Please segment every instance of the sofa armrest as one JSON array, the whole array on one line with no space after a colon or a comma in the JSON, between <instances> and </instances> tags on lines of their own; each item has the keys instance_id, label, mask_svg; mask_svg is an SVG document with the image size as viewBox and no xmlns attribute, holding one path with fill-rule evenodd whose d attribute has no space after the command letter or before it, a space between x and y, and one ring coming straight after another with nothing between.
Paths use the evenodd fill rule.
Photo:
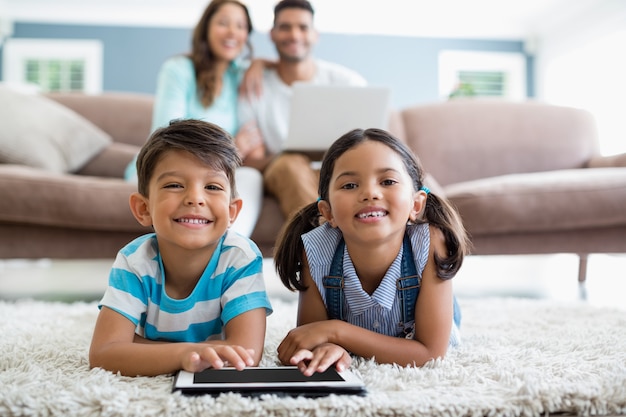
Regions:
<instances>
[{"instance_id":1,"label":"sofa armrest","mask_svg":"<svg viewBox=\"0 0 626 417\"><path fill-rule=\"evenodd\" d=\"M622 153L617 155L605 156L596 156L589 160L587 167L590 168L616 167L626 167L626 153Z\"/></svg>"},{"instance_id":2,"label":"sofa armrest","mask_svg":"<svg viewBox=\"0 0 626 417\"><path fill-rule=\"evenodd\" d=\"M139 152L140 148L137 146L121 143L114 142L93 158L84 166L75 173L79 175L101 177L123 178L127 166Z\"/></svg>"}]
</instances>

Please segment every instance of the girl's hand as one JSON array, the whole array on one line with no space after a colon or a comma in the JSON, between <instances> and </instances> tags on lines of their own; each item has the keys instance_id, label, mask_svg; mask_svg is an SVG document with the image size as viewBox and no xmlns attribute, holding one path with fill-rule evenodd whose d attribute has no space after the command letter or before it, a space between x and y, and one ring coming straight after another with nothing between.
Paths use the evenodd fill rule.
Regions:
<instances>
[{"instance_id":1,"label":"girl's hand","mask_svg":"<svg viewBox=\"0 0 626 417\"><path fill-rule=\"evenodd\" d=\"M334 326L339 321L333 320L325 320L323 321L318 321L302 325L291 330L283 340L278 347L278 357L283 364L292 364L291 359L299 350L307 350L312 351L317 347L325 343L333 342Z\"/></svg>"},{"instance_id":2,"label":"girl's hand","mask_svg":"<svg viewBox=\"0 0 626 417\"><path fill-rule=\"evenodd\" d=\"M352 360L349 354L345 349L338 345L330 343L325 343L316 347L313 351L302 349L295 353L290 359L289 364L298 366L299 370L306 376L310 376L317 372L325 372L331 365L335 364L336 370L340 372L350 367Z\"/></svg>"},{"instance_id":3,"label":"girl's hand","mask_svg":"<svg viewBox=\"0 0 626 417\"><path fill-rule=\"evenodd\" d=\"M240 346L234 345L215 345L197 344L198 349L186 353L182 360L182 369L189 372L199 372L205 369L212 367L219 370L225 366L233 366L238 370L242 370L247 366L254 366L254 361L253 357L254 351L250 349L246 349Z\"/></svg>"}]
</instances>

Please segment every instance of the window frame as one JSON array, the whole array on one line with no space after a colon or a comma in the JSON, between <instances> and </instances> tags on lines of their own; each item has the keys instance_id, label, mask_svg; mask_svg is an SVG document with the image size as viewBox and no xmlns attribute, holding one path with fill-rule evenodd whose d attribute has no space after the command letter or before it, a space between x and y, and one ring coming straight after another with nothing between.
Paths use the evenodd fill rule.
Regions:
<instances>
[{"instance_id":1,"label":"window frame","mask_svg":"<svg viewBox=\"0 0 626 417\"><path fill-rule=\"evenodd\" d=\"M510 52L494 52L474 51L444 50L439 53L438 64L439 85L438 90L439 97L443 100L447 100L452 92L458 87L460 81L458 75L462 71L493 72L503 72L507 81L502 98L512 100L523 100L527 98L527 85L526 57L524 53Z\"/></svg>"},{"instance_id":2,"label":"window frame","mask_svg":"<svg viewBox=\"0 0 626 417\"><path fill-rule=\"evenodd\" d=\"M27 81L26 62L30 60L59 60L63 61L76 60L84 62L83 93L92 94L98 94L102 92L102 79L103 47L101 41L88 39L53 39L13 38L7 40L3 47L3 77L5 82L17 85L33 85Z\"/></svg>"}]
</instances>

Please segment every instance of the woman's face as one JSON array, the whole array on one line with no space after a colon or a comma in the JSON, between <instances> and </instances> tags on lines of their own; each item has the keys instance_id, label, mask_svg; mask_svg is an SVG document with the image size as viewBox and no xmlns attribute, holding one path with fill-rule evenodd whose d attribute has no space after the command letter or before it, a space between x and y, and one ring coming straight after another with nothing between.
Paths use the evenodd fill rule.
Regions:
<instances>
[{"instance_id":1,"label":"woman's face","mask_svg":"<svg viewBox=\"0 0 626 417\"><path fill-rule=\"evenodd\" d=\"M219 9L210 19L207 33L209 46L216 59L226 62L230 62L238 57L246 43L248 36L248 21L244 9L239 5L232 3L224 3Z\"/></svg>"}]
</instances>

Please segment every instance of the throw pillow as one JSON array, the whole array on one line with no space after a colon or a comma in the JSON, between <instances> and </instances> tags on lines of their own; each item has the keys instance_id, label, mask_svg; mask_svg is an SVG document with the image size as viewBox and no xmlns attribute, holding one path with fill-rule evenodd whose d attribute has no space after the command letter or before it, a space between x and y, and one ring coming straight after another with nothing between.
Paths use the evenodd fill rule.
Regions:
<instances>
[{"instance_id":1,"label":"throw pillow","mask_svg":"<svg viewBox=\"0 0 626 417\"><path fill-rule=\"evenodd\" d=\"M112 142L111 137L82 116L54 101L38 94L25 94L0 84L0 102L2 106L0 113L0 163L21 164L61 173L77 171Z\"/></svg>"}]
</instances>

